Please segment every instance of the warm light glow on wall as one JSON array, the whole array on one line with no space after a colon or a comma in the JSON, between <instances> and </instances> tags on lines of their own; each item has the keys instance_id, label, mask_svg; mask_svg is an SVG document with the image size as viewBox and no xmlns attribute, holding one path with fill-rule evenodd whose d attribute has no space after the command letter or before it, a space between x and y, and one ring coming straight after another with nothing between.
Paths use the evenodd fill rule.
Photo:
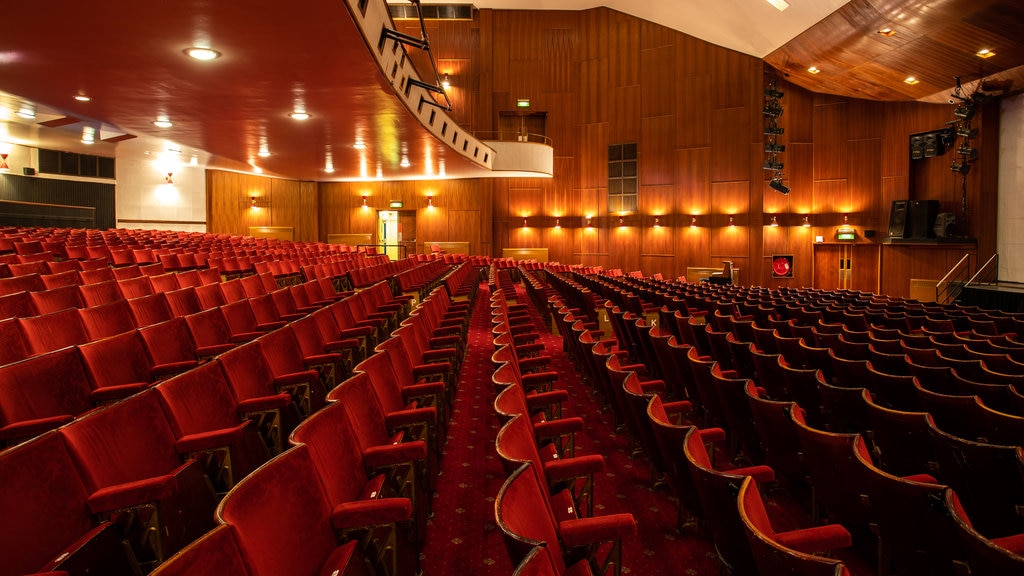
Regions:
<instances>
[{"instance_id":1,"label":"warm light glow on wall","mask_svg":"<svg viewBox=\"0 0 1024 576\"><path fill-rule=\"evenodd\" d=\"M729 215L729 225L730 227L734 227L735 226L734 222L734 218L733 215Z\"/></svg>"},{"instance_id":2,"label":"warm light glow on wall","mask_svg":"<svg viewBox=\"0 0 1024 576\"><path fill-rule=\"evenodd\" d=\"M560 218L558 218L556 217L554 228L556 229L560 229L561 227L560 222Z\"/></svg>"},{"instance_id":3,"label":"warm light glow on wall","mask_svg":"<svg viewBox=\"0 0 1024 576\"><path fill-rule=\"evenodd\" d=\"M364 194L361 198L361 206L363 210L367 210L369 209L368 202L368 195Z\"/></svg>"},{"instance_id":4,"label":"warm light glow on wall","mask_svg":"<svg viewBox=\"0 0 1024 576\"><path fill-rule=\"evenodd\" d=\"M527 217L524 216L523 219L523 228L528 228L528 221Z\"/></svg>"},{"instance_id":5,"label":"warm light glow on wall","mask_svg":"<svg viewBox=\"0 0 1024 576\"><path fill-rule=\"evenodd\" d=\"M592 226L592 217L591 215L587 215L586 218L586 226L587 228L591 228Z\"/></svg>"},{"instance_id":6,"label":"warm light glow on wall","mask_svg":"<svg viewBox=\"0 0 1024 576\"><path fill-rule=\"evenodd\" d=\"M692 216L691 217L690 228L696 228L697 226L697 219L695 215L694 215Z\"/></svg>"},{"instance_id":7,"label":"warm light glow on wall","mask_svg":"<svg viewBox=\"0 0 1024 576\"><path fill-rule=\"evenodd\" d=\"M772 227L777 227L779 226L776 215L772 215L770 225Z\"/></svg>"},{"instance_id":8,"label":"warm light glow on wall","mask_svg":"<svg viewBox=\"0 0 1024 576\"><path fill-rule=\"evenodd\" d=\"M656 228L660 228L661 226L660 219L661 218L656 216L654 222L653 227Z\"/></svg>"},{"instance_id":9,"label":"warm light glow on wall","mask_svg":"<svg viewBox=\"0 0 1024 576\"><path fill-rule=\"evenodd\" d=\"M811 227L811 223L809 221L809 216L804 215L802 226L806 228L807 228Z\"/></svg>"}]
</instances>

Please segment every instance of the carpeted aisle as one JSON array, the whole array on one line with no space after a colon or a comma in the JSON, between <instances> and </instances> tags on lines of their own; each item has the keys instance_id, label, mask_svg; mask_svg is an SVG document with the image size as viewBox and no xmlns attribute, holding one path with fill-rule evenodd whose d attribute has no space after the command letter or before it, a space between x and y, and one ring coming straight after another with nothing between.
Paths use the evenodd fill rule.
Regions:
<instances>
[{"instance_id":1,"label":"carpeted aisle","mask_svg":"<svg viewBox=\"0 0 1024 576\"><path fill-rule=\"evenodd\" d=\"M474 308L467 351L459 384L433 506L434 515L429 524L421 561L424 576L470 575L495 576L511 574L513 570L494 520L494 500L506 477L493 447L500 423L494 412L491 385L493 343L490 331L489 292L485 283L481 285ZM606 460L606 472L595 479L595 515L631 512L638 522L638 537L623 543L623 574L718 576L718 562L709 540L691 527L680 533L675 529L676 506L665 488L651 489L651 470L645 457L628 458L626 436L614 432L612 413L600 411L600 404L585 386L562 349L561 337L545 327L539 315L535 315L535 324L560 379L556 386L570 391L571 404L564 407L566 415L580 415L587 425L583 434L577 436L577 454L602 454ZM791 516L769 501L769 515ZM520 286L521 303L527 301Z\"/></svg>"}]
</instances>

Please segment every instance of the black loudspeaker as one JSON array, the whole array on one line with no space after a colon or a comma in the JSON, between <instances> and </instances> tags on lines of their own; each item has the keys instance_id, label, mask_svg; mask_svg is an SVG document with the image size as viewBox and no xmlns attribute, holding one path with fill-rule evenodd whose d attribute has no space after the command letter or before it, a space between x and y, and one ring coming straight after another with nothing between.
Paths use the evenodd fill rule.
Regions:
<instances>
[{"instance_id":1,"label":"black loudspeaker","mask_svg":"<svg viewBox=\"0 0 1024 576\"><path fill-rule=\"evenodd\" d=\"M924 158L924 137L920 135L913 135L910 139L910 153L911 159L916 160Z\"/></svg>"},{"instance_id":2,"label":"black loudspeaker","mask_svg":"<svg viewBox=\"0 0 1024 576\"><path fill-rule=\"evenodd\" d=\"M940 147L941 146L938 138L935 133L929 133L924 136L924 148L923 153L924 157L935 157L941 154Z\"/></svg>"},{"instance_id":3,"label":"black loudspeaker","mask_svg":"<svg viewBox=\"0 0 1024 576\"><path fill-rule=\"evenodd\" d=\"M874 238L876 235L876 230L870 229L865 229L864 232L864 237L867 238Z\"/></svg>"},{"instance_id":4,"label":"black loudspeaker","mask_svg":"<svg viewBox=\"0 0 1024 576\"><path fill-rule=\"evenodd\" d=\"M901 239L906 237L907 208L908 200L897 200L892 203L889 222L888 237L893 238Z\"/></svg>"},{"instance_id":5,"label":"black loudspeaker","mask_svg":"<svg viewBox=\"0 0 1024 576\"><path fill-rule=\"evenodd\" d=\"M36 170L34 168L28 167L23 167L22 171L24 175L29 176L34 175L36 174Z\"/></svg>"},{"instance_id":6,"label":"black loudspeaker","mask_svg":"<svg viewBox=\"0 0 1024 576\"><path fill-rule=\"evenodd\" d=\"M917 239L935 237L934 230L934 224L938 213L939 203L937 200L910 200L907 207L908 237Z\"/></svg>"}]
</instances>

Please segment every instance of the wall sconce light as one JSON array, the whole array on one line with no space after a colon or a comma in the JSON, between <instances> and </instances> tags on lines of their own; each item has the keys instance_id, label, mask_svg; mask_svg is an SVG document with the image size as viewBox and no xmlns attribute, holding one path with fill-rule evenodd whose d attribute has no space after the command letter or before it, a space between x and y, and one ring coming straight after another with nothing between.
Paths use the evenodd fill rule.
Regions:
<instances>
[{"instance_id":1,"label":"wall sconce light","mask_svg":"<svg viewBox=\"0 0 1024 576\"><path fill-rule=\"evenodd\" d=\"M844 214L843 220L844 224L848 224L848 215L846 214Z\"/></svg>"},{"instance_id":2,"label":"wall sconce light","mask_svg":"<svg viewBox=\"0 0 1024 576\"><path fill-rule=\"evenodd\" d=\"M0 153L0 171L9 171L10 169L9 165L5 162L9 154L6 152L2 152L4 153Z\"/></svg>"},{"instance_id":3,"label":"wall sconce light","mask_svg":"<svg viewBox=\"0 0 1024 576\"><path fill-rule=\"evenodd\" d=\"M433 197L432 195L428 195L427 198L427 207L429 208L433 208Z\"/></svg>"},{"instance_id":4,"label":"wall sconce light","mask_svg":"<svg viewBox=\"0 0 1024 576\"><path fill-rule=\"evenodd\" d=\"M618 226L620 227L624 226L624 220L622 216L619 216L618 219Z\"/></svg>"},{"instance_id":5,"label":"wall sconce light","mask_svg":"<svg viewBox=\"0 0 1024 576\"><path fill-rule=\"evenodd\" d=\"M560 218L556 218L554 228L559 229L561 228L560 223Z\"/></svg>"},{"instance_id":6,"label":"wall sconce light","mask_svg":"<svg viewBox=\"0 0 1024 576\"><path fill-rule=\"evenodd\" d=\"M771 218L770 226L773 227L778 227L779 225L777 219L777 218L774 214Z\"/></svg>"},{"instance_id":7,"label":"wall sconce light","mask_svg":"<svg viewBox=\"0 0 1024 576\"><path fill-rule=\"evenodd\" d=\"M660 221L660 217L657 217L656 215L653 226L654 228L658 228L661 226Z\"/></svg>"},{"instance_id":8,"label":"wall sconce light","mask_svg":"<svg viewBox=\"0 0 1024 576\"><path fill-rule=\"evenodd\" d=\"M528 228L528 221L527 217L524 216L523 219L523 228Z\"/></svg>"},{"instance_id":9,"label":"wall sconce light","mask_svg":"<svg viewBox=\"0 0 1024 576\"><path fill-rule=\"evenodd\" d=\"M361 198L361 206L364 210L368 208L368 195L363 194Z\"/></svg>"},{"instance_id":10,"label":"wall sconce light","mask_svg":"<svg viewBox=\"0 0 1024 576\"><path fill-rule=\"evenodd\" d=\"M172 172L168 172L166 173L165 182L167 184L173 184L173 174Z\"/></svg>"},{"instance_id":11,"label":"wall sconce light","mask_svg":"<svg viewBox=\"0 0 1024 576\"><path fill-rule=\"evenodd\" d=\"M729 218L729 225L730 227L734 227L735 226L734 222L734 218L733 215L730 215Z\"/></svg>"},{"instance_id":12,"label":"wall sconce light","mask_svg":"<svg viewBox=\"0 0 1024 576\"><path fill-rule=\"evenodd\" d=\"M692 228L696 228L697 226L697 219L695 215L693 216L691 216L691 220L690 227Z\"/></svg>"},{"instance_id":13,"label":"wall sconce light","mask_svg":"<svg viewBox=\"0 0 1024 576\"><path fill-rule=\"evenodd\" d=\"M586 215L586 227L589 228L592 226L592 217L588 215L587 217Z\"/></svg>"},{"instance_id":14,"label":"wall sconce light","mask_svg":"<svg viewBox=\"0 0 1024 576\"><path fill-rule=\"evenodd\" d=\"M804 216L802 226L806 228L812 227L809 221L809 216Z\"/></svg>"},{"instance_id":15,"label":"wall sconce light","mask_svg":"<svg viewBox=\"0 0 1024 576\"><path fill-rule=\"evenodd\" d=\"M256 196L250 196L250 207L256 208L257 204Z\"/></svg>"},{"instance_id":16,"label":"wall sconce light","mask_svg":"<svg viewBox=\"0 0 1024 576\"><path fill-rule=\"evenodd\" d=\"M442 87L445 91L449 90L451 85L450 82L449 74L445 73L443 77L441 85L442 85Z\"/></svg>"}]
</instances>

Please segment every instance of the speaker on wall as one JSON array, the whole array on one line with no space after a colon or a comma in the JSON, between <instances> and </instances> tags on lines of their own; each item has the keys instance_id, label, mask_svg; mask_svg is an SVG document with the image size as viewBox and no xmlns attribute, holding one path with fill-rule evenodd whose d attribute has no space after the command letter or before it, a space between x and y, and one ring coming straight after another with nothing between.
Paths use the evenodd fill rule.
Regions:
<instances>
[{"instance_id":1,"label":"speaker on wall","mask_svg":"<svg viewBox=\"0 0 1024 576\"><path fill-rule=\"evenodd\" d=\"M909 235L906 237L917 239L935 237L934 230L934 224L938 214L939 202L936 200L911 200L908 204L907 211L908 231Z\"/></svg>"},{"instance_id":2,"label":"speaker on wall","mask_svg":"<svg viewBox=\"0 0 1024 576\"><path fill-rule=\"evenodd\" d=\"M34 168L30 167L23 167L23 174L27 176L35 175L36 174L36 170Z\"/></svg>"},{"instance_id":3,"label":"speaker on wall","mask_svg":"<svg viewBox=\"0 0 1024 576\"><path fill-rule=\"evenodd\" d=\"M889 222L888 237L901 239L906 236L906 226L907 200L897 200L892 203Z\"/></svg>"},{"instance_id":4,"label":"speaker on wall","mask_svg":"<svg viewBox=\"0 0 1024 576\"><path fill-rule=\"evenodd\" d=\"M921 135L913 135L910 139L910 149L911 159L916 160L924 158L924 137Z\"/></svg>"}]
</instances>

